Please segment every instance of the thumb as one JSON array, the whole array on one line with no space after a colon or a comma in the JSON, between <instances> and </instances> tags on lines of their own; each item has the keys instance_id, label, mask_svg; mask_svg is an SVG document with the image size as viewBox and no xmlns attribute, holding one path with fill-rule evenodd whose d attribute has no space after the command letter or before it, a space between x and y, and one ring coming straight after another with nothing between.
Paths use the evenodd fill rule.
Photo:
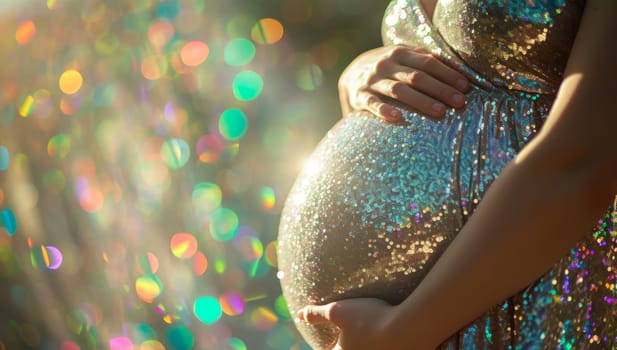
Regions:
<instances>
[{"instance_id":1,"label":"thumb","mask_svg":"<svg viewBox=\"0 0 617 350\"><path fill-rule=\"evenodd\" d=\"M302 320L310 324L314 324L331 323L337 325L339 325L342 320L344 316L344 308L340 302L334 302L324 305L310 305L305 307L298 311L297 316Z\"/></svg>"}]
</instances>

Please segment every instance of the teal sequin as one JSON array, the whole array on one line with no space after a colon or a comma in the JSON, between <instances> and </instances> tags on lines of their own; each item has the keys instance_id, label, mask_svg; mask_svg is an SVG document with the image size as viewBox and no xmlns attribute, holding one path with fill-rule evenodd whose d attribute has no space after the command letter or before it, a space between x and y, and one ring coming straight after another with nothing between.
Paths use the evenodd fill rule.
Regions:
<instances>
[{"instance_id":1,"label":"teal sequin","mask_svg":"<svg viewBox=\"0 0 617 350\"><path fill-rule=\"evenodd\" d=\"M447 110L444 120L436 121L401 107L406 122L399 125L388 124L367 112L353 112L337 124L322 141L301 173L287 200L280 225L278 260L283 291L292 314L306 304L323 304L338 299L354 297L377 297L397 304L410 294L476 208L486 190L503 169L538 132L547 116L559 87L584 6L584 1L519 0L515 1L439 0L431 22L417 0L396 0L391 2L384 17L382 32L385 44L409 45L425 49L465 74L473 83L465 108ZM501 305L497 305L442 344L440 349L563 349L582 345L617 349L617 326L607 320L617 316L616 270L617 244L610 209L592 232L536 282ZM300 324L298 328L309 343L318 348L326 348L335 342L338 330L332 326Z\"/></svg>"}]
</instances>

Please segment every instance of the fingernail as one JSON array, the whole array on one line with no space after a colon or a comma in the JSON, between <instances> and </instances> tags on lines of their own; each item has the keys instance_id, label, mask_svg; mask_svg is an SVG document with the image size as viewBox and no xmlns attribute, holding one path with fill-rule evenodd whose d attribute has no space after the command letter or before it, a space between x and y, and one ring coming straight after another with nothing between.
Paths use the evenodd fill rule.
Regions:
<instances>
[{"instance_id":1,"label":"fingernail","mask_svg":"<svg viewBox=\"0 0 617 350\"><path fill-rule=\"evenodd\" d=\"M304 308L300 309L297 313L297 317L301 320L303 321L307 320L305 318L305 309Z\"/></svg>"},{"instance_id":2,"label":"fingernail","mask_svg":"<svg viewBox=\"0 0 617 350\"><path fill-rule=\"evenodd\" d=\"M440 103L436 103L432 105L432 109L437 112L441 112L445 109L445 105L444 105Z\"/></svg>"},{"instance_id":3,"label":"fingernail","mask_svg":"<svg viewBox=\"0 0 617 350\"><path fill-rule=\"evenodd\" d=\"M390 108L389 112L383 115L383 120L387 123L394 123L400 120L401 116L401 112L396 109L392 107L388 107Z\"/></svg>"},{"instance_id":4,"label":"fingernail","mask_svg":"<svg viewBox=\"0 0 617 350\"><path fill-rule=\"evenodd\" d=\"M461 79L459 79L456 83L456 85L457 89L462 90L466 89L468 84L467 80Z\"/></svg>"},{"instance_id":5,"label":"fingernail","mask_svg":"<svg viewBox=\"0 0 617 350\"><path fill-rule=\"evenodd\" d=\"M459 105L463 103L464 101L464 96L461 94L454 94L452 99L453 99L454 104Z\"/></svg>"}]
</instances>

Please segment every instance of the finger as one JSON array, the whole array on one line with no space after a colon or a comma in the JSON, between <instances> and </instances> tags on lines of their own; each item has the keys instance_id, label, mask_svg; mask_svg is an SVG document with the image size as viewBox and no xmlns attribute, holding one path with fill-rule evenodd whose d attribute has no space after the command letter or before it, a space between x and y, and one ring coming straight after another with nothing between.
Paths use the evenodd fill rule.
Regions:
<instances>
[{"instance_id":1,"label":"finger","mask_svg":"<svg viewBox=\"0 0 617 350\"><path fill-rule=\"evenodd\" d=\"M297 315L299 319L304 321L310 324L314 324L331 323L330 319L330 315L328 309L328 305L324 305L318 306L313 305L311 306L307 306L298 311Z\"/></svg>"},{"instance_id":2,"label":"finger","mask_svg":"<svg viewBox=\"0 0 617 350\"><path fill-rule=\"evenodd\" d=\"M394 79L406 83L414 89L434 98L453 107L459 108L465 106L465 96L460 91L428 74L422 71L416 70L403 66L399 66L393 75Z\"/></svg>"},{"instance_id":3,"label":"finger","mask_svg":"<svg viewBox=\"0 0 617 350\"><path fill-rule=\"evenodd\" d=\"M396 123L402 121L402 113L396 108L390 104L384 102L379 96L372 92L363 91L356 95L351 102L352 107L357 109L366 110L382 118L389 123Z\"/></svg>"},{"instance_id":4,"label":"finger","mask_svg":"<svg viewBox=\"0 0 617 350\"><path fill-rule=\"evenodd\" d=\"M430 55L430 52L426 49L422 47L417 47L405 45L394 45L390 47L390 58L396 61L402 61L407 59L411 55Z\"/></svg>"},{"instance_id":5,"label":"finger","mask_svg":"<svg viewBox=\"0 0 617 350\"><path fill-rule=\"evenodd\" d=\"M402 65L425 72L461 92L466 92L470 89L470 84L467 78L461 73L455 69L449 66L433 55L420 52L416 49L411 49L403 53L399 53L396 59Z\"/></svg>"},{"instance_id":6,"label":"finger","mask_svg":"<svg viewBox=\"0 0 617 350\"><path fill-rule=\"evenodd\" d=\"M344 302L335 302L337 301L324 305L312 305L306 306L299 311L298 312L298 317L303 320L311 324L330 323L338 326L345 323L353 315L349 313L354 309L349 307L349 303Z\"/></svg>"},{"instance_id":7,"label":"finger","mask_svg":"<svg viewBox=\"0 0 617 350\"><path fill-rule=\"evenodd\" d=\"M421 113L434 118L440 118L445 114L446 106L441 102L411 87L406 83L399 81L383 79L371 86L371 87L375 92L393 99L411 107Z\"/></svg>"}]
</instances>

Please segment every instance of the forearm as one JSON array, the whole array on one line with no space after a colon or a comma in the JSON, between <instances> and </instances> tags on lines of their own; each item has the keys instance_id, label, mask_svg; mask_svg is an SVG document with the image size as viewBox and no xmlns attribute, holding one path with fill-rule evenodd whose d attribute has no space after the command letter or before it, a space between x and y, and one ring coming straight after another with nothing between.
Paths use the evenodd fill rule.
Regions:
<instances>
[{"instance_id":1,"label":"forearm","mask_svg":"<svg viewBox=\"0 0 617 350\"><path fill-rule=\"evenodd\" d=\"M617 9L617 1L589 0L558 96L542 131L500 175L488 190L474 214L415 291L394 312L391 325L394 334L399 334L421 348L431 348L494 305L527 286L544 273L590 231L606 209L617 191L617 156L614 143L617 123L613 110L617 96L616 71L611 68L617 57L617 47L606 47L617 27L612 15Z\"/></svg>"},{"instance_id":2,"label":"forearm","mask_svg":"<svg viewBox=\"0 0 617 350\"><path fill-rule=\"evenodd\" d=\"M302 315L312 323L327 322L335 324L342 330L340 342L357 345L361 348L377 348L374 344L391 349L432 349L453 333L475 319L489 308L526 287L548 270L590 231L617 191L617 154L614 143L617 124L614 107L617 96L617 70L613 69L617 56L617 47L606 43L612 42L617 26L614 16L617 11L617 1L587 0L585 11L557 98L542 130L503 171L485 194L481 203L470 219L412 294L401 305L385 307L374 300L355 299L345 300L311 308Z\"/></svg>"},{"instance_id":3,"label":"forearm","mask_svg":"<svg viewBox=\"0 0 617 350\"><path fill-rule=\"evenodd\" d=\"M395 325L402 334L419 335L418 341L427 342L428 347L433 347L492 306L525 287L545 272L586 234L588 234L611 200L610 183L599 165L593 172L598 176L586 174L590 167L564 173L559 165L552 168L536 163L544 160L530 157L521 162L511 164L492 186L475 213L420 285L398 309Z\"/></svg>"}]
</instances>

